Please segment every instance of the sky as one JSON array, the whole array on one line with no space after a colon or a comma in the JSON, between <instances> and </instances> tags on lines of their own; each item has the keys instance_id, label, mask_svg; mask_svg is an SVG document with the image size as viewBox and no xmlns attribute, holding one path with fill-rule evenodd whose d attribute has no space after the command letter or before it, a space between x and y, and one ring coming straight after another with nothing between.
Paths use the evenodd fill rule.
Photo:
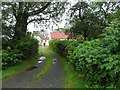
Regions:
<instances>
[{"instance_id":1,"label":"sky","mask_svg":"<svg viewBox=\"0 0 120 90\"><path fill-rule=\"evenodd\" d=\"M70 7L70 6L68 6L68 9L66 9L66 11L61 18L62 19L62 22L61 23L57 23L59 27L59 28L64 28L66 22L68 22L68 21L64 20L69 17L66 15L66 13ZM56 25L51 22L50 26L49 26L50 28L46 29L44 26L42 28L44 28L44 30L46 30L49 33L58 28ZM39 25L38 28L36 28L34 27L34 23L30 23L27 28L28 28L28 31L33 32L35 30L36 31L36 30L40 30L41 28ZM76 1L79 1L79 0L75 0L74 2L73 0L68 0L71 3L71 5L74 5L76 3ZM102 2L103 0L90 0L90 1L101 1ZM116 0L108 0L108 1L116 1ZM89 1L89 0L86 0L86 1ZM82 0L80 0L81 2ZM53 29L52 29L53 26ZM83 0L84 1L84 0Z\"/></svg>"},{"instance_id":2,"label":"sky","mask_svg":"<svg viewBox=\"0 0 120 90\"><path fill-rule=\"evenodd\" d=\"M27 28L29 29L27 30L31 32L36 31L41 29L41 28L39 25L38 28L34 27L34 23L30 23ZM51 29L49 28L47 29L46 29L48 33L51 32L52 32L52 26L53 26L53 30L57 29L58 27L52 23L51 22L51 26L50 24ZM60 28L64 28L66 22L63 18L63 21L60 23L58 23L59 27Z\"/></svg>"},{"instance_id":3,"label":"sky","mask_svg":"<svg viewBox=\"0 0 120 90\"><path fill-rule=\"evenodd\" d=\"M57 26L51 22L50 27L51 28L46 29L48 33L52 32L52 28L53 26L53 31L58 28L59 25L59 28L64 28L65 24L67 21L65 20L66 16L65 13L62 18L62 22L56 24L58 24L58 26ZM38 28L34 27L34 23L30 23L30 25L29 23L27 28L29 32L31 32L36 31L41 29L41 27L39 25ZM44 29L46 28L44 27L43 27Z\"/></svg>"},{"instance_id":4,"label":"sky","mask_svg":"<svg viewBox=\"0 0 120 90\"><path fill-rule=\"evenodd\" d=\"M59 23L56 24L58 25L57 27L55 24L51 22L50 27L51 28L46 29L49 34L51 32L58 28L58 27L59 26L59 28L64 28L64 27L68 21L64 20L69 17L66 15L66 13L70 7L69 5L67 10L66 8L66 10L62 17L61 18L62 21ZM32 32L38 30L42 29L41 28L39 25L38 28L36 28L34 27L34 23L30 23L27 28L28 28L28 31ZM70 3L71 1L71 5L74 5L75 2L72 2L72 0L69 0ZM45 30L45 27L44 28ZM53 29L52 30L52 28L53 28Z\"/></svg>"}]
</instances>

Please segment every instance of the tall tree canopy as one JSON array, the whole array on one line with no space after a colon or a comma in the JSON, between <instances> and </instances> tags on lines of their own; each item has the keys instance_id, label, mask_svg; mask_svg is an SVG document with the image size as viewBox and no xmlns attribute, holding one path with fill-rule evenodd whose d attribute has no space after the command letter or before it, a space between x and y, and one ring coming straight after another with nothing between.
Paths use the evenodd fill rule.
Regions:
<instances>
[{"instance_id":1,"label":"tall tree canopy","mask_svg":"<svg viewBox=\"0 0 120 90\"><path fill-rule=\"evenodd\" d=\"M69 30L66 31L70 33L75 35L72 36L80 35L84 35L83 36L85 39L87 38L89 39L93 38L97 38L98 37L101 32L102 34L103 29L111 22L114 15L113 15L117 7L119 7L119 2L76 2L75 5L74 5L70 8L69 13L71 18L70 22L71 26Z\"/></svg>"},{"instance_id":2,"label":"tall tree canopy","mask_svg":"<svg viewBox=\"0 0 120 90\"><path fill-rule=\"evenodd\" d=\"M2 5L3 22L3 34L7 34L7 33L15 39L21 39L19 38L24 37L26 36L27 26L28 24L32 22L36 22L41 23L42 21L51 20L49 19L55 20L59 20L60 17L65 10L65 9L64 5L65 7L66 2L3 2Z\"/></svg>"}]
</instances>

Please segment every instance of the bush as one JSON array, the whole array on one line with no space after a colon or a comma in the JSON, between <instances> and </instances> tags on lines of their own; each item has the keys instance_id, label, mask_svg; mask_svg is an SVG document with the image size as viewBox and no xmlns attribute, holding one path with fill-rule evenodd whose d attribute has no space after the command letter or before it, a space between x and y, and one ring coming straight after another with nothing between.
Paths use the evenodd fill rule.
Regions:
<instances>
[{"instance_id":1,"label":"bush","mask_svg":"<svg viewBox=\"0 0 120 90\"><path fill-rule=\"evenodd\" d=\"M60 55L64 57L67 57L67 52L65 48L66 48L67 44L67 40L61 40L63 41L57 40L52 40L49 42L50 48L51 48Z\"/></svg>"},{"instance_id":2,"label":"bush","mask_svg":"<svg viewBox=\"0 0 120 90\"><path fill-rule=\"evenodd\" d=\"M68 40L51 40L49 43L50 48L56 52L60 55L66 58L69 58L71 60L70 54L73 53L73 52L76 48L81 42L82 41Z\"/></svg>"},{"instance_id":3,"label":"bush","mask_svg":"<svg viewBox=\"0 0 120 90\"><path fill-rule=\"evenodd\" d=\"M79 45L74 52L70 54L71 59L75 66L77 71L79 71L83 75L85 80L91 82L91 85L98 85L102 87L107 87L111 85L113 85L120 88L120 55L118 48L118 40L120 40L120 27L118 26L118 22L115 23L114 23L109 27L107 27L104 33L104 34L101 35L101 39L91 40L93 41L87 41L82 44Z\"/></svg>"},{"instance_id":4,"label":"bush","mask_svg":"<svg viewBox=\"0 0 120 90\"><path fill-rule=\"evenodd\" d=\"M21 63L22 61L23 54L19 52L21 51L17 50L14 50L10 52L6 50L2 50L2 68L3 70L6 69L11 66Z\"/></svg>"},{"instance_id":5,"label":"bush","mask_svg":"<svg viewBox=\"0 0 120 90\"><path fill-rule=\"evenodd\" d=\"M11 66L21 63L22 61L30 58L33 57L38 54L38 46L39 48L38 44L38 40L35 39L31 37L26 37L20 40L12 40L8 41L8 43L6 45L6 50L2 50L2 69L6 69Z\"/></svg>"},{"instance_id":6,"label":"bush","mask_svg":"<svg viewBox=\"0 0 120 90\"><path fill-rule=\"evenodd\" d=\"M50 40L49 43L49 47L53 50L55 51L57 47L56 48L56 44L61 40L54 39L52 40Z\"/></svg>"},{"instance_id":7,"label":"bush","mask_svg":"<svg viewBox=\"0 0 120 90\"><path fill-rule=\"evenodd\" d=\"M38 46L39 48L38 42L39 41L33 38L27 38L19 40L17 46L16 44L15 49L21 50L19 51L24 55L24 59L30 58L36 55L37 55L38 51Z\"/></svg>"},{"instance_id":8,"label":"bush","mask_svg":"<svg viewBox=\"0 0 120 90\"><path fill-rule=\"evenodd\" d=\"M72 64L74 64L74 62L72 60L73 55L71 58L71 55L78 45L82 43L83 42L79 41L71 40L72 41L68 41L67 46L65 49L66 49L67 53L67 57Z\"/></svg>"},{"instance_id":9,"label":"bush","mask_svg":"<svg viewBox=\"0 0 120 90\"><path fill-rule=\"evenodd\" d=\"M82 74L85 80L90 82L90 85L101 87L115 87L120 88L120 51L120 28L118 20L114 20L112 24L108 27L107 26L104 32L101 36L101 38L95 40L89 41L84 41L84 43L83 43L76 41L70 41L66 40L62 41L58 40L54 40L50 41L50 47L51 47L60 55L69 58L69 60L74 66L77 71Z\"/></svg>"},{"instance_id":10,"label":"bush","mask_svg":"<svg viewBox=\"0 0 120 90\"><path fill-rule=\"evenodd\" d=\"M60 55L66 58L70 57L69 56L75 49L79 44L80 42L73 40L51 40L49 43L50 48L51 48Z\"/></svg>"}]
</instances>

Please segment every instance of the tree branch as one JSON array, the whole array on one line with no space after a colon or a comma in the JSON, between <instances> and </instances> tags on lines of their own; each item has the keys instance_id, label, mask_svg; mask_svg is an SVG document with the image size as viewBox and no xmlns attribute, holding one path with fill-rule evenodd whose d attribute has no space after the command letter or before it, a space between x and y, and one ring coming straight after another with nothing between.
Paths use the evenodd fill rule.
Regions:
<instances>
[{"instance_id":1,"label":"tree branch","mask_svg":"<svg viewBox=\"0 0 120 90\"><path fill-rule=\"evenodd\" d=\"M15 18L17 18L16 11L14 7L12 7L13 11L13 16L14 14Z\"/></svg>"},{"instance_id":2,"label":"tree branch","mask_svg":"<svg viewBox=\"0 0 120 90\"><path fill-rule=\"evenodd\" d=\"M31 16L36 15L44 11L51 3L52 2L48 2L46 5L39 9L31 12L27 15Z\"/></svg>"},{"instance_id":3,"label":"tree branch","mask_svg":"<svg viewBox=\"0 0 120 90\"><path fill-rule=\"evenodd\" d=\"M48 19L43 18L37 19L33 19L28 22L28 24L34 21L39 21L46 20L50 20L50 16Z\"/></svg>"},{"instance_id":4,"label":"tree branch","mask_svg":"<svg viewBox=\"0 0 120 90\"><path fill-rule=\"evenodd\" d=\"M9 3L11 6L13 11L13 15L14 15L16 19L17 17L17 16L15 8L15 4Z\"/></svg>"}]
</instances>

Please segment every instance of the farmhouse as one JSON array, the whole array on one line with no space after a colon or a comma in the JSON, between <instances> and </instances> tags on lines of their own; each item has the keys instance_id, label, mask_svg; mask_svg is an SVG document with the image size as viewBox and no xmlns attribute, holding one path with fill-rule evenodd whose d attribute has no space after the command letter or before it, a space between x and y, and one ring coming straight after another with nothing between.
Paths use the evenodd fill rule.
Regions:
<instances>
[{"instance_id":1,"label":"farmhouse","mask_svg":"<svg viewBox=\"0 0 120 90\"><path fill-rule=\"evenodd\" d=\"M49 40L55 39L64 40L68 39L68 35L64 34L66 33L60 32L50 32L49 36L47 37L45 37L41 38L41 45L44 46L48 46L49 44Z\"/></svg>"},{"instance_id":2,"label":"farmhouse","mask_svg":"<svg viewBox=\"0 0 120 90\"><path fill-rule=\"evenodd\" d=\"M64 34L66 33L60 32L50 32L50 40L53 39L57 39L64 40L68 38L68 35Z\"/></svg>"}]
</instances>

